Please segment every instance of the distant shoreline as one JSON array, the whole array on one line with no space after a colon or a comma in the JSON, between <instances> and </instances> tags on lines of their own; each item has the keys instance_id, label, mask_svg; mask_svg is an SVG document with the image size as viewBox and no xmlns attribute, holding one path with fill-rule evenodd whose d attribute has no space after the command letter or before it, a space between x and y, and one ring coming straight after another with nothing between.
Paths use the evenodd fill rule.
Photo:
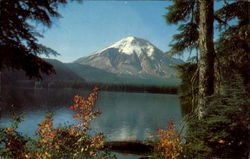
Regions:
<instances>
[{"instance_id":1,"label":"distant shoreline","mask_svg":"<svg viewBox=\"0 0 250 159\"><path fill-rule=\"evenodd\" d=\"M157 85L153 85L133 84L120 84L92 83L73 81L75 82L69 81L44 81L40 82L28 81L20 81L16 83L14 83L11 85L6 85L3 87L8 87L20 89L48 89L46 88L53 89L69 88L72 89L83 89L87 91L93 89L94 87L98 87L102 91L119 92L144 93L165 94L177 94L178 92L178 86Z\"/></svg>"}]
</instances>

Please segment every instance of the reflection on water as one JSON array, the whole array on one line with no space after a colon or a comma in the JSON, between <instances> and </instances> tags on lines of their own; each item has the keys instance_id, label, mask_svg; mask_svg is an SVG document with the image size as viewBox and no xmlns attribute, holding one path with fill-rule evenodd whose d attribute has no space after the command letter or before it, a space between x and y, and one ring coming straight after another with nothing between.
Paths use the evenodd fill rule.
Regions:
<instances>
[{"instance_id":1,"label":"reflection on water","mask_svg":"<svg viewBox=\"0 0 250 159\"><path fill-rule=\"evenodd\" d=\"M117 158L118 159L137 159L141 157L141 156L136 155L126 154L115 153L115 155Z\"/></svg>"},{"instance_id":2,"label":"reflection on water","mask_svg":"<svg viewBox=\"0 0 250 159\"><path fill-rule=\"evenodd\" d=\"M145 133L148 132L154 134L158 128L164 128L168 120L173 118L178 122L181 118L180 104L176 95L160 94L138 93L116 92L107 92L100 92L98 100L96 104L97 109L101 110L102 114L92 123L92 132L104 132L108 140L123 140L146 139ZM52 111L55 113L54 118L54 125L57 126L61 124L70 124L74 123L72 116L73 112L68 109L72 101L72 97L76 94L86 96L89 92L77 89L48 89L32 90L28 89L16 90L16 89L12 92L8 89L9 92L5 92L8 105L16 105L19 111L23 112L24 120L17 130L32 137L35 133L35 130L39 127L36 125L43 120L46 112ZM140 157L131 155L125 155L116 153L118 159L136 159ZM8 125L8 113L2 113L2 120L1 118L0 126Z\"/></svg>"},{"instance_id":3,"label":"reflection on water","mask_svg":"<svg viewBox=\"0 0 250 159\"><path fill-rule=\"evenodd\" d=\"M165 125L167 120L173 118L180 121L181 116L180 109L180 105L178 99L176 95L158 94L138 93L134 93L118 92L114 93L108 92L104 92L100 94L99 99L97 103L97 107L103 112L101 116L94 121L93 125L93 129L105 132L109 135L111 140L139 139L145 139L145 131L154 132L158 128L163 128Z\"/></svg>"},{"instance_id":4,"label":"reflection on water","mask_svg":"<svg viewBox=\"0 0 250 159\"><path fill-rule=\"evenodd\" d=\"M147 131L152 133L156 131L157 128L162 128L166 126L166 122L170 119L180 120L181 116L180 105L179 101L176 95L160 94L138 93L116 92L107 92L100 92L96 107L98 109L103 113L92 123L92 128L93 132L102 132L106 134L109 140L121 140L142 139L146 138L145 134ZM23 113L24 119L20 126L19 131L27 134L30 136L34 133L37 128L37 124L43 120L46 112L51 111L55 112L54 120L54 124L57 125L65 123L71 124L73 120L71 116L73 112L68 109L72 99L73 95L78 94L86 96L88 92L74 89L42 89L40 90L18 90L21 92L22 98L25 102L22 102L20 98L18 101L19 107ZM0 124L3 125L7 124L8 115L4 113Z\"/></svg>"}]
</instances>

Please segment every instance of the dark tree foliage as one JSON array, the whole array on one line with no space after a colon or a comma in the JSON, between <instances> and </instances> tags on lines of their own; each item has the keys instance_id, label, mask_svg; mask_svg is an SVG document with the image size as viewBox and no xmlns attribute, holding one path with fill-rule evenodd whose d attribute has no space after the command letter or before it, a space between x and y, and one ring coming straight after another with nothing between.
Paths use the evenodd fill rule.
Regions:
<instances>
[{"instance_id":1,"label":"dark tree foliage","mask_svg":"<svg viewBox=\"0 0 250 159\"><path fill-rule=\"evenodd\" d=\"M215 94L207 98L209 105L204 116L203 120L198 120L194 116L189 122L189 127L187 131L188 135L188 141L190 150L189 151L189 158L212 158L235 159L247 159L249 152L249 136L250 131L248 126L250 121L249 112L249 98L246 90L242 82L243 82L242 78L238 75L234 75L231 79L224 83L223 93L219 94Z\"/></svg>"},{"instance_id":2,"label":"dark tree foliage","mask_svg":"<svg viewBox=\"0 0 250 159\"><path fill-rule=\"evenodd\" d=\"M233 74L238 73L242 76L244 80L245 86L249 89L250 65L249 66L250 60L250 23L249 14L250 2L244 1L236 1L229 4L217 11L216 14L222 21L219 23L218 27L223 31L220 35L219 39L216 43L216 48L218 59L218 66L217 70L220 72L222 81L231 77ZM235 24L231 25L227 24L231 21L235 21Z\"/></svg>"},{"instance_id":3,"label":"dark tree foliage","mask_svg":"<svg viewBox=\"0 0 250 159\"><path fill-rule=\"evenodd\" d=\"M179 33L173 36L172 41L170 45L171 49L169 52L172 54L182 54L186 51L191 51L198 48L199 28L199 4L198 0L173 0L172 5L166 8L168 11L165 17L167 23L172 24L179 25L178 29ZM216 11L214 15L214 19L217 23L217 28L220 29L224 28L223 32L231 26L230 22L233 20L237 20L239 25L244 25L249 24L249 2L242 0L224 0L224 6ZM230 29L233 31L235 29Z\"/></svg>"},{"instance_id":4,"label":"dark tree foliage","mask_svg":"<svg viewBox=\"0 0 250 159\"><path fill-rule=\"evenodd\" d=\"M57 52L49 48L38 43L38 37L43 37L36 29L34 25L36 23L48 27L52 26L52 19L60 17L60 15L57 11L59 5L66 4L68 3L68 0L1 0L0 3L0 70L6 68L10 68L20 70L24 70L27 76L41 78L41 73L49 74L54 72L53 66L42 59L38 56L44 54L47 56L52 55L57 55Z\"/></svg>"},{"instance_id":5,"label":"dark tree foliage","mask_svg":"<svg viewBox=\"0 0 250 159\"><path fill-rule=\"evenodd\" d=\"M220 32L218 40L215 42L216 60L215 64L216 67L215 72L217 75L215 82L219 84L214 95L207 97L207 104L203 120L198 120L196 114L192 113L189 114L187 132L187 145L189 145L188 158L213 158L238 159L248 158L249 154L249 121L250 123L249 114L249 86L250 68L249 62L250 53L249 49L250 39L250 25L249 14L250 2L241 0L233 0L231 1L223 1L225 2L224 6L216 11L214 17L217 22L216 25ZM179 92L185 112L192 112L193 102L197 102L197 98L192 98L197 96L197 92L198 80L196 77L196 71L197 65L193 63L187 63L177 67L182 79L182 84Z\"/></svg>"},{"instance_id":6,"label":"dark tree foliage","mask_svg":"<svg viewBox=\"0 0 250 159\"><path fill-rule=\"evenodd\" d=\"M250 86L249 87L250 67L249 62L250 56L250 25L249 14L250 2L241 0L232 0L230 1L222 1L225 3L219 9L215 11L214 18L216 21L216 28L220 33L216 42L215 40L215 50L216 54L215 65L215 91L220 92L221 88L220 88L223 81L231 78L232 74L239 73L243 77L245 85L248 89L248 93ZM174 43L170 44L171 48L170 53L177 54L181 54L191 49L195 49L198 47L198 43L197 43L199 30L198 23L199 21L198 4L197 0L185 1L178 0L174 0L172 5L168 7L169 11L166 15L166 19L168 23L173 24L179 24L180 22L179 28L180 32L173 37L173 42ZM185 72L182 76L182 81L188 81L189 77L194 76L195 70L191 74L193 75L187 75ZM189 22L194 22L196 30L191 28L193 27L188 27ZM182 89L178 92L186 92L185 94L189 94L187 91L192 89ZM180 67L179 70L183 69L179 73L183 73L187 68ZM189 87L197 87L195 86L191 86L191 83L189 83ZM188 96L185 98L192 98L192 96ZM192 99L188 100L192 102Z\"/></svg>"},{"instance_id":7,"label":"dark tree foliage","mask_svg":"<svg viewBox=\"0 0 250 159\"><path fill-rule=\"evenodd\" d=\"M168 24L177 24L181 23L178 28L179 33L173 36L172 42L170 45L171 49L169 52L172 54L181 54L185 51L191 51L198 48L199 26L198 28L199 20L199 14L198 10L199 6L198 0L192 0L186 1L178 0L174 0L172 5L166 8L168 12L165 16L166 20Z\"/></svg>"},{"instance_id":8,"label":"dark tree foliage","mask_svg":"<svg viewBox=\"0 0 250 159\"><path fill-rule=\"evenodd\" d=\"M180 99L181 105L182 115L184 116L189 113L194 111L194 108L195 110L197 104L198 88L198 77L197 64L188 62L190 63L179 64L181 65L176 66L176 68L179 74L178 75L182 80L181 84L179 88L178 94Z\"/></svg>"}]
</instances>

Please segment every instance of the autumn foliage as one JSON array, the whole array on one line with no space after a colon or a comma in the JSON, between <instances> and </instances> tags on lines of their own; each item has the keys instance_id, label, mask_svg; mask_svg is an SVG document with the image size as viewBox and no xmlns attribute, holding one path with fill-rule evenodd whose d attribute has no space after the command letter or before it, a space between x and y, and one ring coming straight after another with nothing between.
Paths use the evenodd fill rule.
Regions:
<instances>
[{"instance_id":1,"label":"autumn foliage","mask_svg":"<svg viewBox=\"0 0 250 159\"><path fill-rule=\"evenodd\" d=\"M183 151L184 147L184 145L182 141L183 137L180 134L176 129L176 125L174 124L173 120L171 120L167 122L167 126L166 129L158 129L158 139L155 147L156 151L155 149L157 155L156 158L167 159L175 159L179 158Z\"/></svg>"},{"instance_id":2,"label":"autumn foliage","mask_svg":"<svg viewBox=\"0 0 250 159\"><path fill-rule=\"evenodd\" d=\"M55 128L53 125L53 114L51 113L47 114L44 121L40 122L37 132L37 139L25 139L16 132L15 129L7 128L1 129L1 148L0 156L6 156L6 158L19 159L89 159L94 158L103 159L110 158L108 155L100 151L103 147L104 143L104 135L101 133L90 136L88 132L90 129L90 122L101 113L98 111L94 110L95 103L97 99L98 92L98 88L94 88L90 94L85 98L81 96L77 95L73 98L73 103L69 108L75 112L73 116L74 120L78 120L77 124L63 127Z\"/></svg>"}]
</instances>

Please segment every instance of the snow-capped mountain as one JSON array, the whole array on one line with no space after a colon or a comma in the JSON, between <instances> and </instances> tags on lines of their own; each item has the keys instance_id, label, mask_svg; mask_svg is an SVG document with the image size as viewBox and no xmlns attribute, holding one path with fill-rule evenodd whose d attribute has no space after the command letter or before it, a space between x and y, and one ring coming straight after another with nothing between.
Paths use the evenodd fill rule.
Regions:
<instances>
[{"instance_id":1,"label":"snow-capped mountain","mask_svg":"<svg viewBox=\"0 0 250 159\"><path fill-rule=\"evenodd\" d=\"M112 48L116 48L118 49L120 53L124 53L130 55L134 53L136 53L139 57L143 52L147 53L148 56L151 56L154 51L155 48L156 50L156 47L154 46L149 42L145 40L130 36L130 37L125 38L119 41L104 49L96 53L100 53L104 51L105 50Z\"/></svg>"},{"instance_id":2,"label":"snow-capped mountain","mask_svg":"<svg viewBox=\"0 0 250 159\"><path fill-rule=\"evenodd\" d=\"M165 79L172 78L176 76L176 70L170 66L182 63L184 61L166 55L158 48L148 41L140 38L130 36L120 40L109 46L86 57L83 57L75 61L75 63L87 65L101 69L113 73L117 74L122 77L139 77L143 79L149 79L154 78Z\"/></svg>"}]
</instances>

